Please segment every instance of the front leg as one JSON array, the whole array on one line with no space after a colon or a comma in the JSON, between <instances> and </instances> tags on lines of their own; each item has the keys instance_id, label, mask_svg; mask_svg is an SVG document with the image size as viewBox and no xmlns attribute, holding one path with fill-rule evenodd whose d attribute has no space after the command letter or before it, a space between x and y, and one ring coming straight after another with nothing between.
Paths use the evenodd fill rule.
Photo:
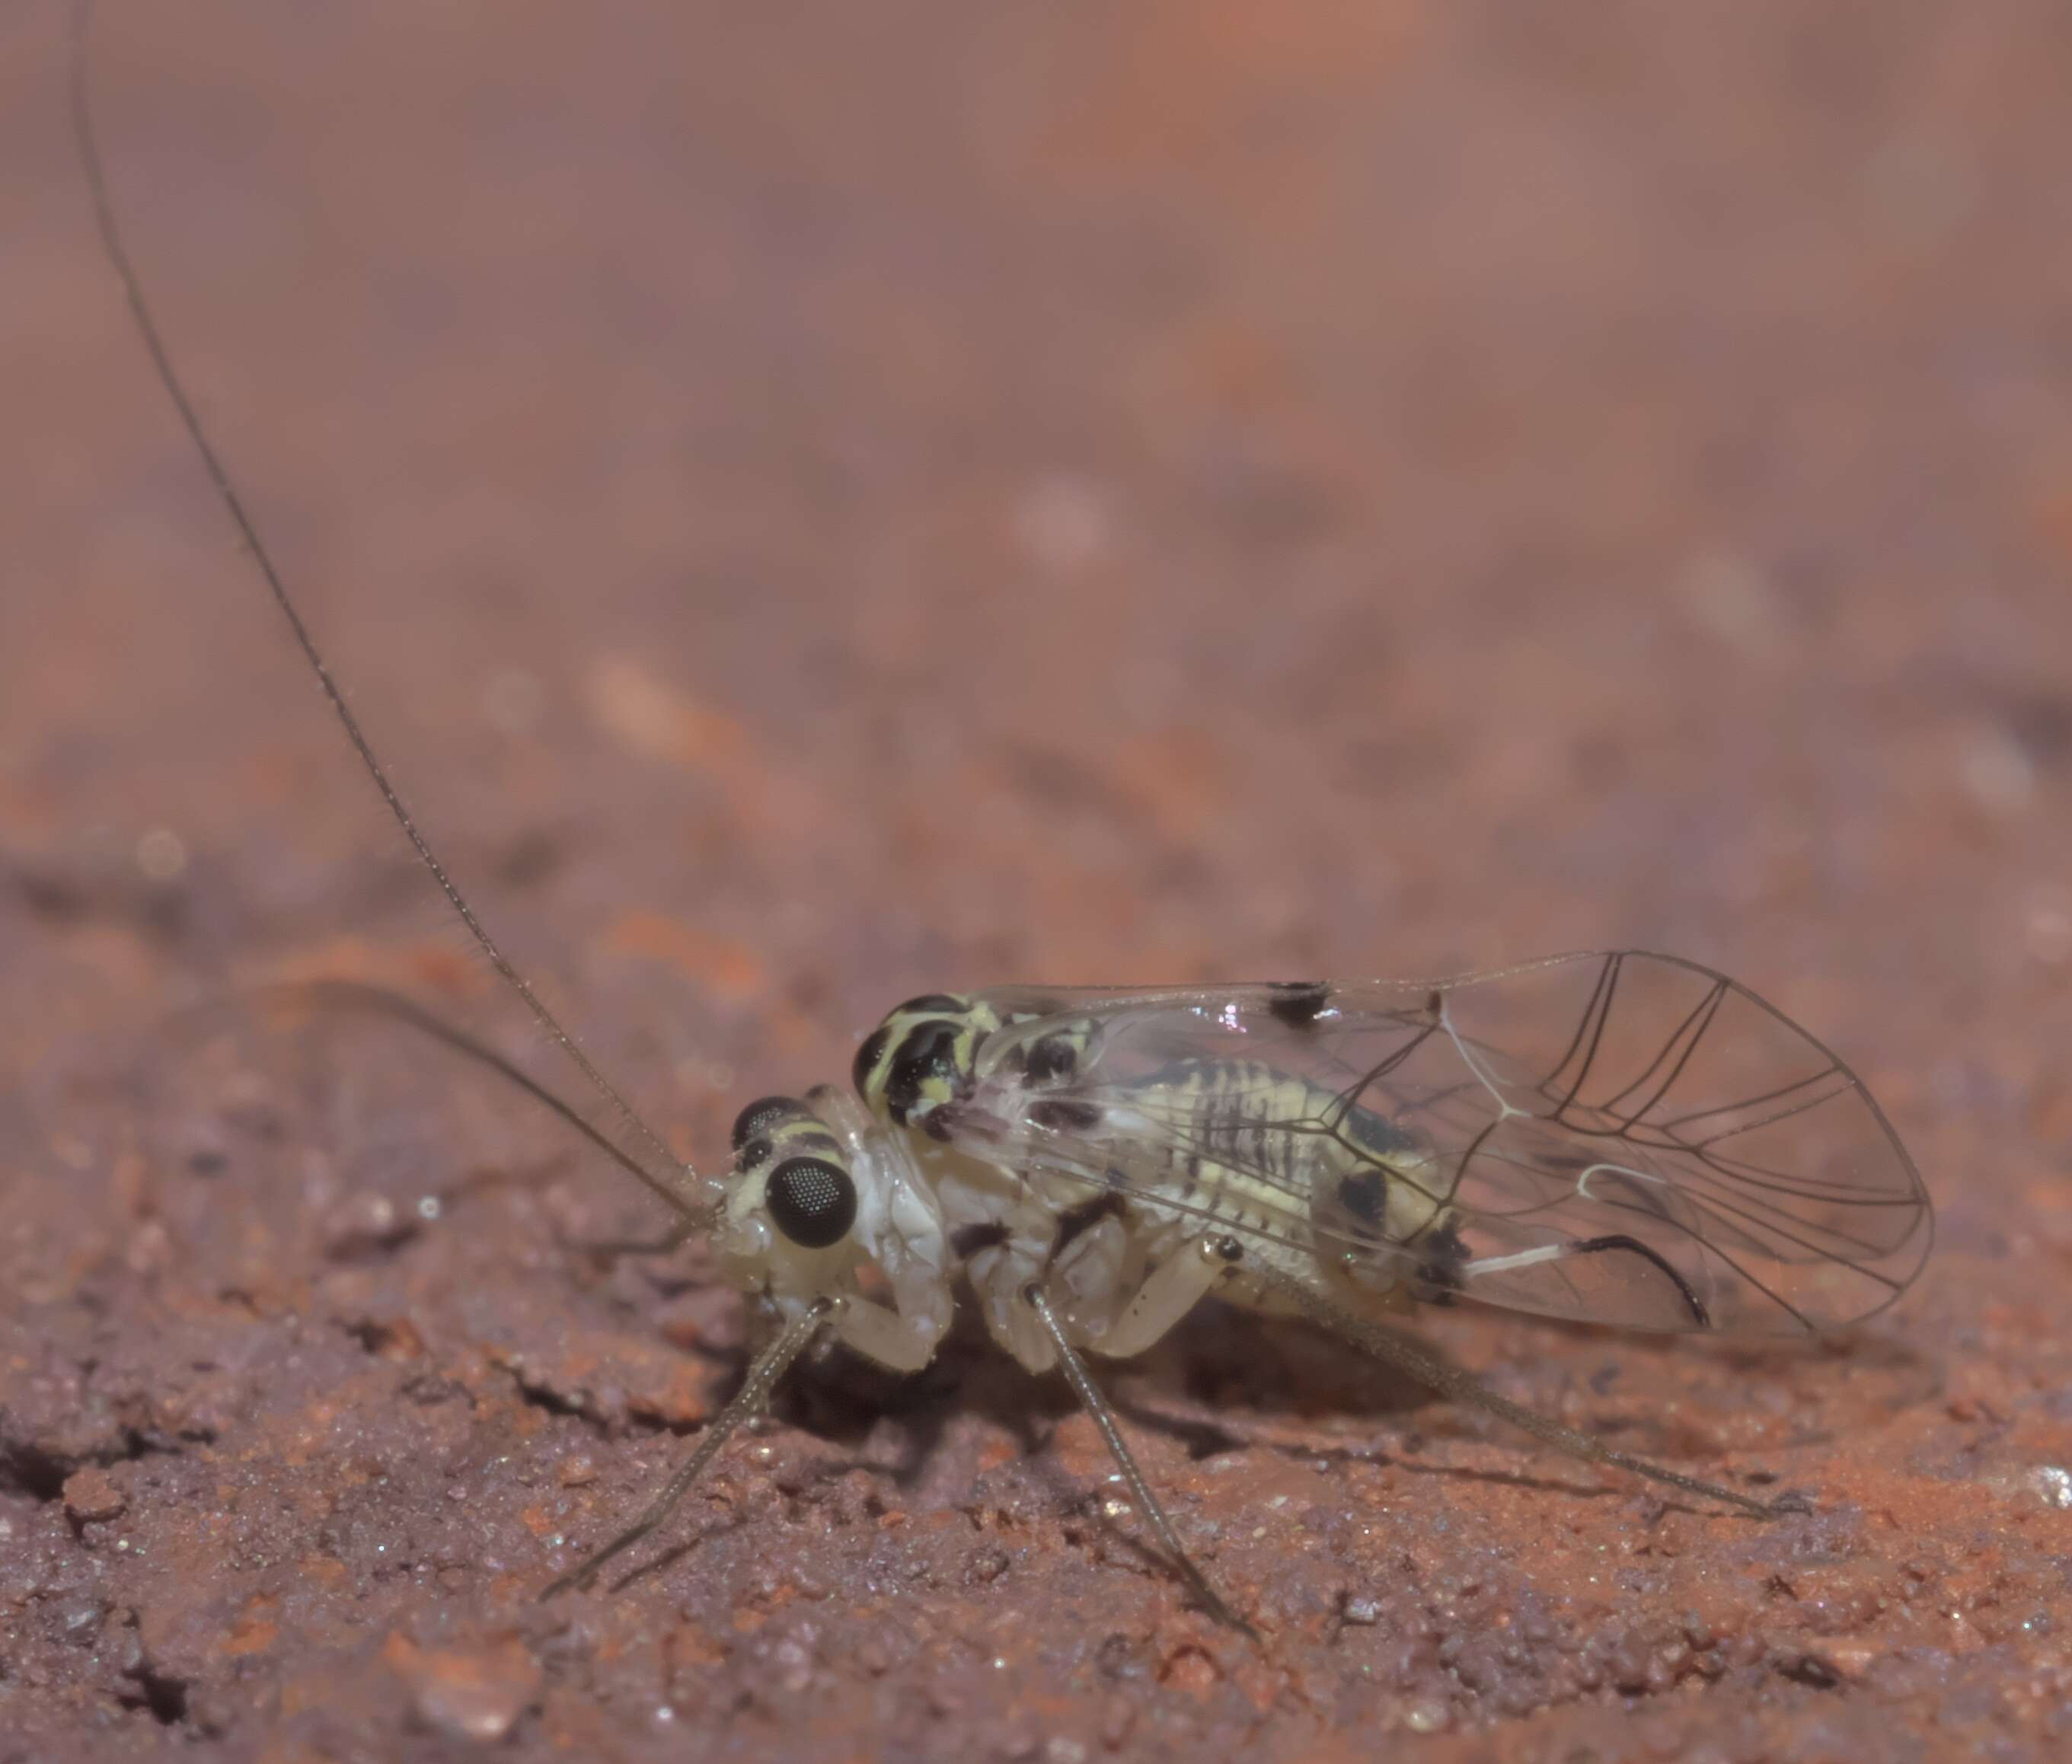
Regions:
<instances>
[{"instance_id":1,"label":"front leg","mask_svg":"<svg viewBox=\"0 0 2072 1764\"><path fill-rule=\"evenodd\" d=\"M905 1315L876 1302L851 1296L834 1330L837 1339L871 1361L895 1372L911 1373L922 1370L932 1360L941 1331L931 1318Z\"/></svg>"},{"instance_id":2,"label":"front leg","mask_svg":"<svg viewBox=\"0 0 2072 1764\"><path fill-rule=\"evenodd\" d=\"M761 1411L787 1370L818 1333L849 1302L837 1298L818 1300L791 1320L752 1364L740 1390L711 1422L691 1457L630 1526L570 1571L553 1580L538 1596L544 1601L565 1590L586 1588L610 1561L660 1526L734 1433Z\"/></svg>"}]
</instances>

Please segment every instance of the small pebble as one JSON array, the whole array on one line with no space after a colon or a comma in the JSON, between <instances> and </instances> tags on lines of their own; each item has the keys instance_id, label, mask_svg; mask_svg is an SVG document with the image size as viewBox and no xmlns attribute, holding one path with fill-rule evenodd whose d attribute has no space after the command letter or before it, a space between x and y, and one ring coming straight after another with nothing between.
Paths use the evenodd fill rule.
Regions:
<instances>
[{"instance_id":1,"label":"small pebble","mask_svg":"<svg viewBox=\"0 0 2072 1764\"><path fill-rule=\"evenodd\" d=\"M126 1508L126 1499L106 1469L92 1465L75 1473L64 1483L63 1494L67 1512L75 1521L81 1523L106 1521L117 1517Z\"/></svg>"},{"instance_id":2,"label":"small pebble","mask_svg":"<svg viewBox=\"0 0 2072 1764\"><path fill-rule=\"evenodd\" d=\"M415 1233L421 1223L414 1214L405 1214L385 1196L363 1192L349 1196L330 1210L321 1226L324 1249L333 1257L353 1257L396 1246Z\"/></svg>"},{"instance_id":3,"label":"small pebble","mask_svg":"<svg viewBox=\"0 0 2072 1764\"><path fill-rule=\"evenodd\" d=\"M405 1637L393 1636L384 1652L391 1665L413 1684L417 1713L430 1727L450 1736L483 1744L502 1739L538 1697L542 1683L541 1670L516 1637L480 1648L419 1650Z\"/></svg>"},{"instance_id":4,"label":"small pebble","mask_svg":"<svg viewBox=\"0 0 2072 1764\"><path fill-rule=\"evenodd\" d=\"M1449 1724L1449 1714L1445 1705L1432 1700L1422 1700L1412 1705L1405 1715L1405 1725L1416 1733L1427 1734L1443 1730Z\"/></svg>"}]
</instances>

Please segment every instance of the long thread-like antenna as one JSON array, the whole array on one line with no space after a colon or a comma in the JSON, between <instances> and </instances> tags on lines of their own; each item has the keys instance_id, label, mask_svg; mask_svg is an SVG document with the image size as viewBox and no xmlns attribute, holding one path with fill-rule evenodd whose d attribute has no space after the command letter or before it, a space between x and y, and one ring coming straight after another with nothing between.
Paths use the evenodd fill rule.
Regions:
<instances>
[{"instance_id":1,"label":"long thread-like antenna","mask_svg":"<svg viewBox=\"0 0 2072 1764\"><path fill-rule=\"evenodd\" d=\"M409 843L499 976L519 995L539 1024L672 1173L671 1180L657 1178L653 1186L691 1217L703 1218L711 1208L698 1192L696 1171L676 1156L591 1060L493 938L453 880L402 801L325 662L214 447L171 360L117 228L93 126L88 77L87 41L92 0L74 0L70 46L71 109L78 150L88 184L101 239L124 290L133 318L155 370L225 507L362 764Z\"/></svg>"}]
</instances>

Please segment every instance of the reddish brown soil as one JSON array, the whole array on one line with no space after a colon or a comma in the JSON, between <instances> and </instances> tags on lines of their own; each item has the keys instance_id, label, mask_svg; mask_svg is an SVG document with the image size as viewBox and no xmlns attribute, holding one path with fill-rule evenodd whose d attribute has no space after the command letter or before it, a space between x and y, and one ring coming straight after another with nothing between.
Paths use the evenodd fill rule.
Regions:
<instances>
[{"instance_id":1,"label":"reddish brown soil","mask_svg":"<svg viewBox=\"0 0 2072 1764\"><path fill-rule=\"evenodd\" d=\"M0 17L5 556L0 597L0 1758L535 1758L2045 1759L2072 1734L2072 153L2068 14L2055 5L1529 8L1498 5L281 7L107 5L97 70L116 195L179 359L376 740L483 912L684 1148L711 1159L746 1097L833 1075L889 1000L987 980L1427 973L1577 946L1659 946L1742 975L1858 1063L1917 1154L1944 1212L1930 1271L1893 1313L1806 1350L1708 1349L1446 1313L1431 1335L1511 1394L1698 1473L1807 1491L1815 1511L1768 1525L1672 1505L1425 1401L1320 1339L1214 1309L1113 1383L1181 1529L1266 1637L1257 1648L1193 1613L1112 1499L1099 1442L1062 1392L964 1343L909 1386L829 1363L715 1474L624 1591L538 1604L539 1587L635 1508L740 1372L742 1312L696 1258L606 1270L567 1241L654 1224L639 1194L520 1099L376 1024L253 1020L236 989L311 972L399 983L561 1076L469 954L355 769L167 413L95 246L64 118L59 8Z\"/></svg>"}]
</instances>

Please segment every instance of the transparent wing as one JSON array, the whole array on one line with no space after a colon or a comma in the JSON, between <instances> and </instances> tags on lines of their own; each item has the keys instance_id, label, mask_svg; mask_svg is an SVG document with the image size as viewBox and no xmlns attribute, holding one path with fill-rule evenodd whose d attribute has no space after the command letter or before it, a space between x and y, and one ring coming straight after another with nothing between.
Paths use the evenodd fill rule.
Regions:
<instances>
[{"instance_id":1,"label":"transparent wing","mask_svg":"<svg viewBox=\"0 0 2072 1764\"><path fill-rule=\"evenodd\" d=\"M1104 992L1009 987L985 995L1013 1022L1004 1036L1025 1048L1056 1032L1079 1036L1084 1049L1066 1079L1034 1088L1004 1066L982 1082L952 1129L1000 1147L1007 1134L1028 1167L1115 1189L1282 1249L1401 1278L1429 1298L1462 1297L1521 1311L1636 1328L1781 1335L1840 1327L1889 1305L1918 1273L1932 1241L1932 1210L1918 1171L1860 1080L1810 1035L1737 983L1679 958L1639 952L1583 954L1436 983L1313 983ZM1416 1193L1407 1229L1401 1190L1385 1218L1351 1216L1320 1189L1368 1170ZM1211 1106L1184 1097L1175 1076L1214 1067L1223 1073ZM1205 1163L1239 1180L1187 1184L1179 1173Z\"/></svg>"}]
</instances>

